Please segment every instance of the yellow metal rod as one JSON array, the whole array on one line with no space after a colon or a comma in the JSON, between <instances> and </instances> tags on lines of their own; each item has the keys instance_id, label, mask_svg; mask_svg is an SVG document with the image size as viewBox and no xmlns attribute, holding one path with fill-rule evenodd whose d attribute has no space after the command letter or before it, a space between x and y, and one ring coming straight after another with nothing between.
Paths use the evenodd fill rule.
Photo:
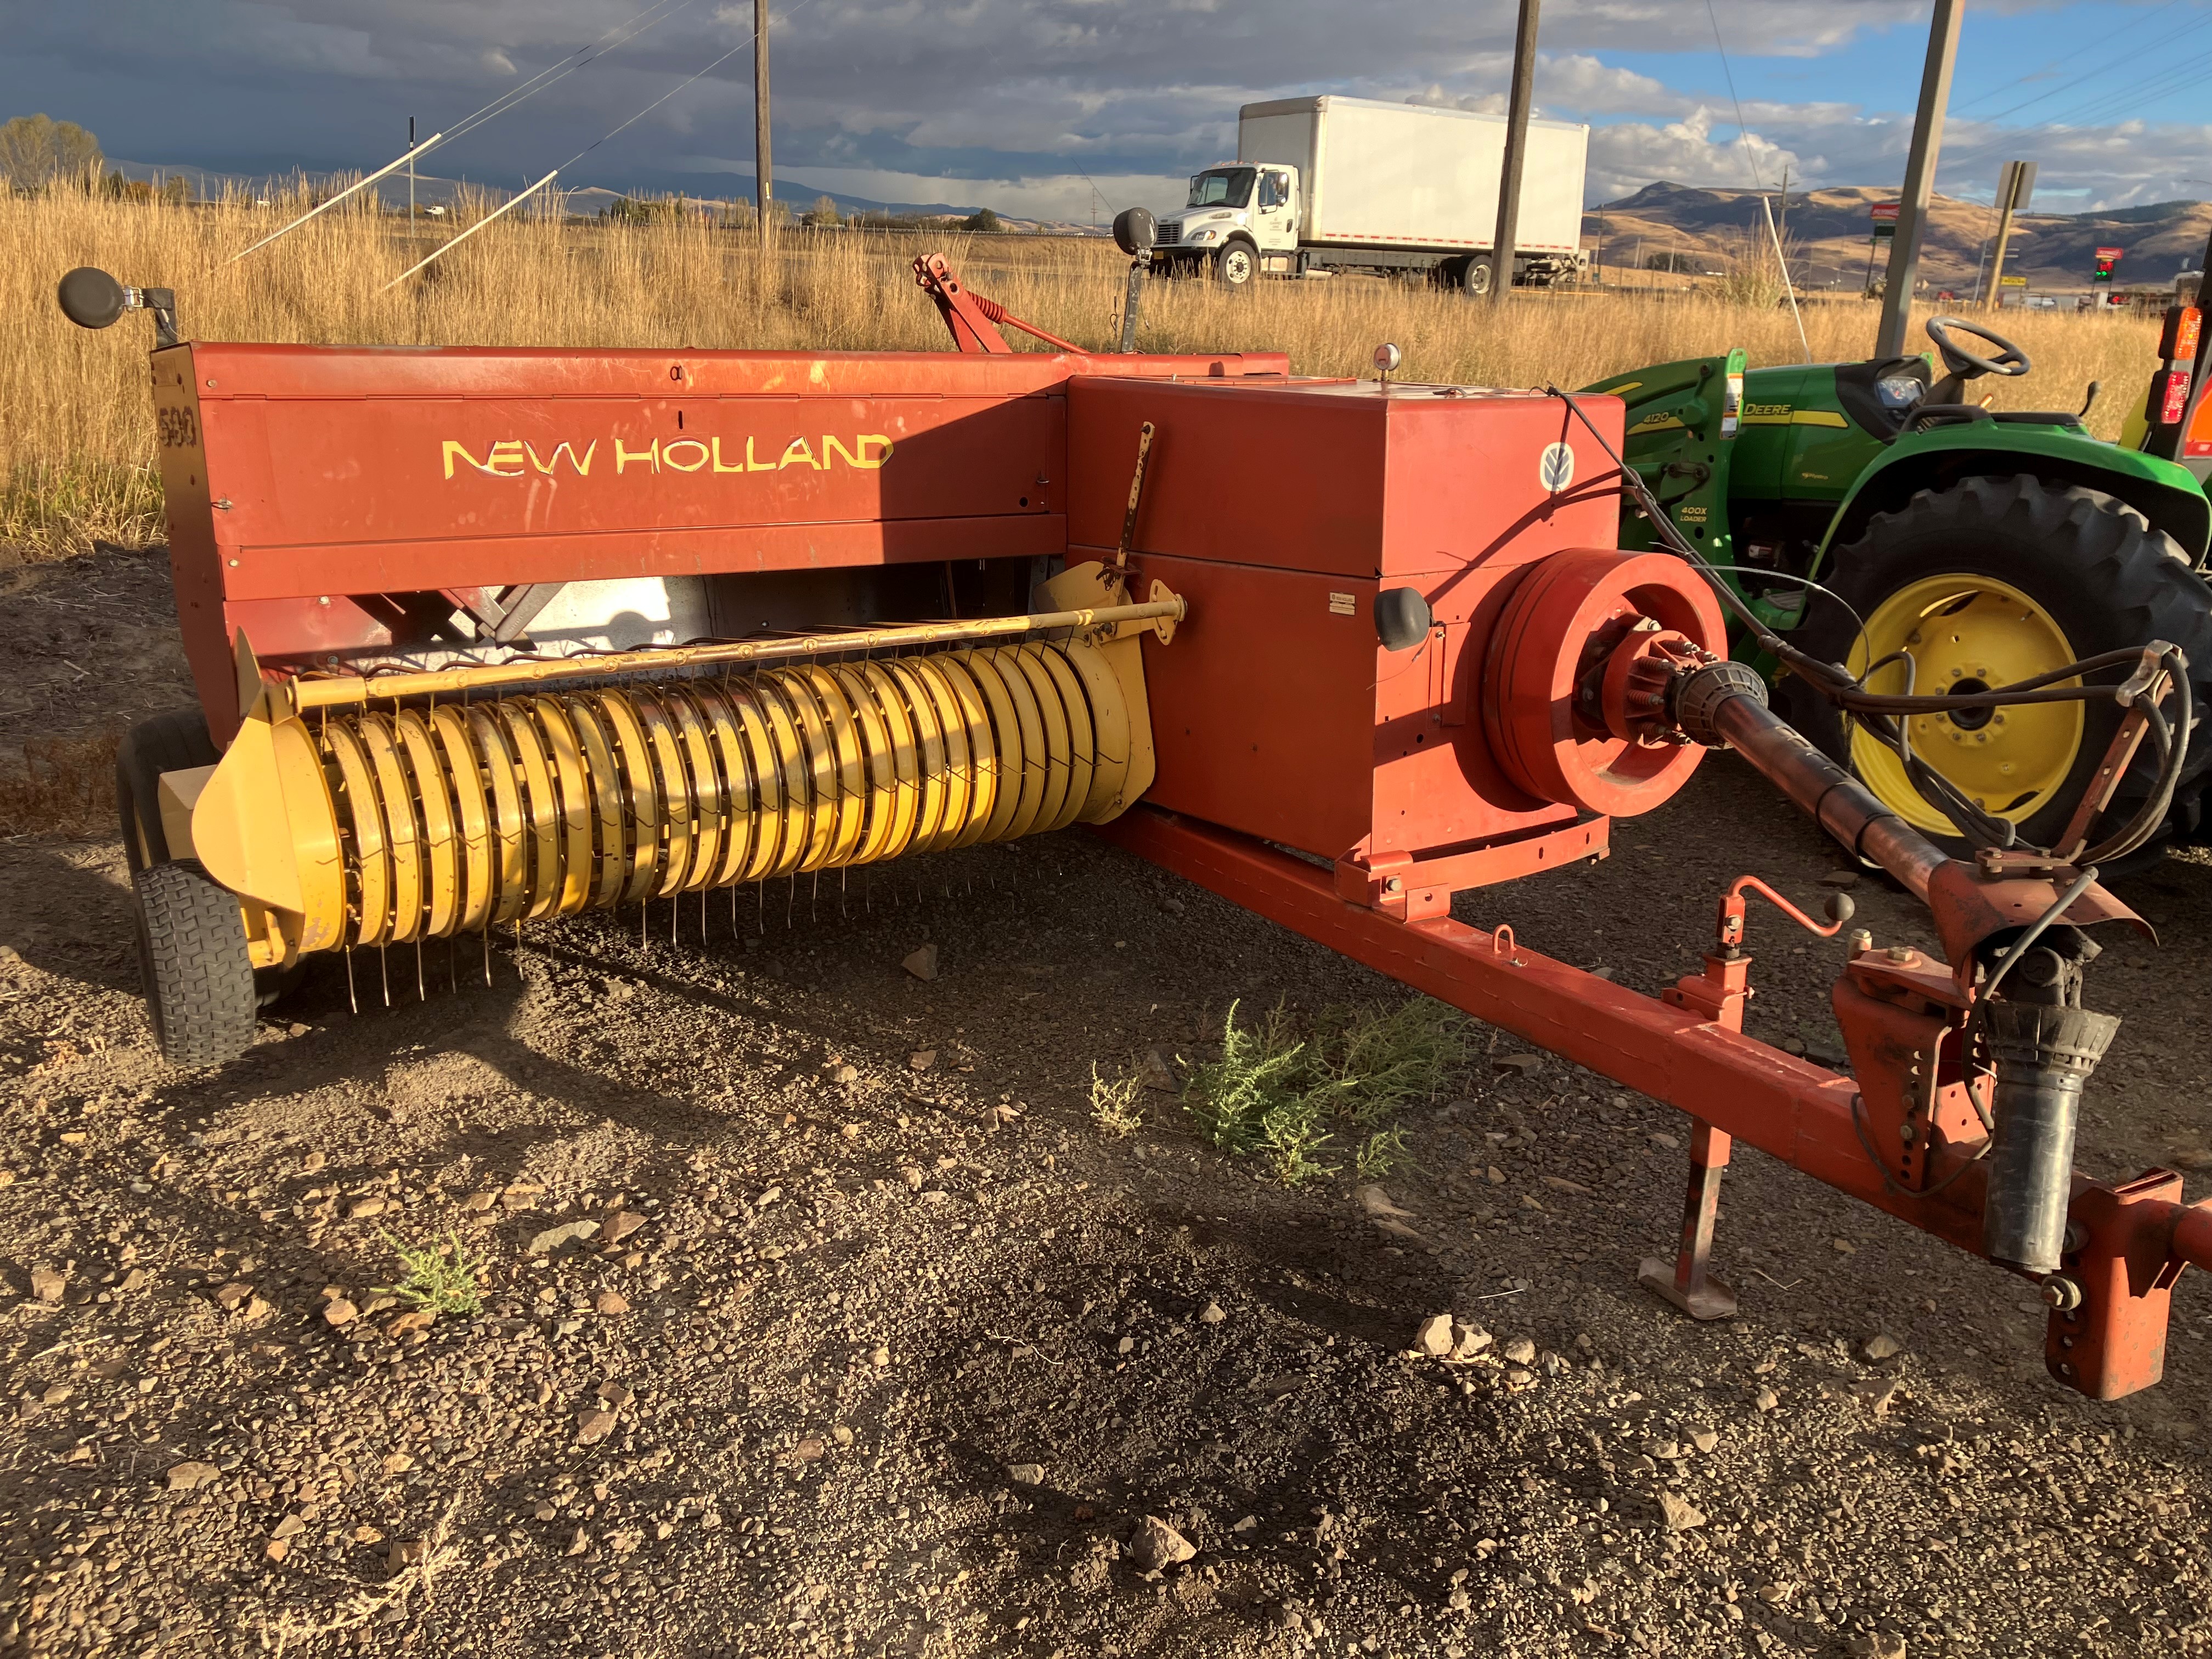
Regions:
<instances>
[{"instance_id":1,"label":"yellow metal rod","mask_svg":"<svg viewBox=\"0 0 2212 1659\"><path fill-rule=\"evenodd\" d=\"M1184 619L1188 606L1180 596L1137 604L1010 617L867 629L780 640L727 642L550 659L533 659L480 667L364 676L301 677L288 690L294 707L301 710L359 706L375 699L401 699L592 676L613 676L717 664L757 664L828 653L886 650L1056 630L1087 631L1132 622Z\"/></svg>"}]
</instances>

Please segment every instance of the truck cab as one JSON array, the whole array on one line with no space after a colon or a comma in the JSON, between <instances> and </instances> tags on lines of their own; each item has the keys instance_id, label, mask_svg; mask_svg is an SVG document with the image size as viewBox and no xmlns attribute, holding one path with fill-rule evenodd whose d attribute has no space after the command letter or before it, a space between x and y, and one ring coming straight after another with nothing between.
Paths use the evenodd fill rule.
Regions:
<instances>
[{"instance_id":1,"label":"truck cab","mask_svg":"<svg viewBox=\"0 0 2212 1659\"><path fill-rule=\"evenodd\" d=\"M1194 269L1204 262L1229 286L1242 287L1262 273L1288 275L1297 270L1302 194L1298 168L1287 164L1228 161L1212 166L1192 176L1183 210L1161 218L1152 260L1157 270Z\"/></svg>"}]
</instances>

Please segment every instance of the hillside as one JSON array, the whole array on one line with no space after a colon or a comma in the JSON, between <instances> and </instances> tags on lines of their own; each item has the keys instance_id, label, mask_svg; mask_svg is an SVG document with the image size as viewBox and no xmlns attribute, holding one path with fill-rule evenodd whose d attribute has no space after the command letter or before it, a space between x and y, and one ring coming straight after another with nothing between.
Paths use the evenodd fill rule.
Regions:
<instances>
[{"instance_id":1,"label":"hillside","mask_svg":"<svg viewBox=\"0 0 2212 1659\"><path fill-rule=\"evenodd\" d=\"M2016 219L2007 268L2041 290L2083 290L2099 246L2125 249L2118 273L2124 284L2164 284L2182 270L2197 268L2212 225L2212 204L2183 202L2072 216L2030 213ZM1706 189L1660 182L1584 215L1584 244L1601 247L1607 270L1632 269L1672 250L1703 268L1717 268L1747 229L1764 230L1756 192ZM1785 231L1792 244L1793 263L1808 288L1856 289L1867 270L1870 204L1897 199L1887 189L1850 187L1790 193ZM1934 201L1923 252L1923 274L1934 286L1970 289L1996 216L1986 206L1939 196Z\"/></svg>"}]
</instances>

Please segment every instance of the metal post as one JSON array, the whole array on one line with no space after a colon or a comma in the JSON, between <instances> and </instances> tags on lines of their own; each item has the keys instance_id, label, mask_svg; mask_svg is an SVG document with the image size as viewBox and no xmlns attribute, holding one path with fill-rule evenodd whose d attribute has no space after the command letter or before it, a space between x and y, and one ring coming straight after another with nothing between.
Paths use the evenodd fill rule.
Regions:
<instances>
[{"instance_id":1,"label":"metal post","mask_svg":"<svg viewBox=\"0 0 2212 1659\"><path fill-rule=\"evenodd\" d=\"M409 149L407 171L408 179L410 228L411 235L416 212L415 180L414 152L416 146L416 118L410 116L409 120Z\"/></svg>"},{"instance_id":2,"label":"metal post","mask_svg":"<svg viewBox=\"0 0 2212 1659\"><path fill-rule=\"evenodd\" d=\"M755 0L755 77L757 180L756 199L758 241L763 255L770 249L773 193L770 131L769 12L769 0Z\"/></svg>"},{"instance_id":3,"label":"metal post","mask_svg":"<svg viewBox=\"0 0 2212 1659\"><path fill-rule=\"evenodd\" d=\"M1690 1169L1676 1258L1671 1263L1663 1257L1645 1258L1638 1274L1643 1286L1696 1320L1705 1321L1732 1316L1738 1304L1732 1289L1710 1274L1710 1261L1723 1175L1731 1158L1732 1137L1701 1119L1692 1120Z\"/></svg>"},{"instance_id":4,"label":"metal post","mask_svg":"<svg viewBox=\"0 0 2212 1659\"><path fill-rule=\"evenodd\" d=\"M1908 330L1920 245L1924 228L1955 61L1964 0L1936 0L1918 108L1909 155L1899 215L1889 256L1874 357L1893 358L1902 355Z\"/></svg>"},{"instance_id":5,"label":"metal post","mask_svg":"<svg viewBox=\"0 0 2212 1659\"><path fill-rule=\"evenodd\" d=\"M1512 284L1518 208L1531 101L1540 0L1520 0L1515 58L1492 264L1491 297L1494 302L1503 303Z\"/></svg>"},{"instance_id":6,"label":"metal post","mask_svg":"<svg viewBox=\"0 0 2212 1659\"><path fill-rule=\"evenodd\" d=\"M2016 161L2006 163L2001 173L1998 191L2000 218L1992 258L1986 308L1994 311L2000 307L2003 267L2015 213L2026 208L2032 191L2037 165L2032 162Z\"/></svg>"}]
</instances>

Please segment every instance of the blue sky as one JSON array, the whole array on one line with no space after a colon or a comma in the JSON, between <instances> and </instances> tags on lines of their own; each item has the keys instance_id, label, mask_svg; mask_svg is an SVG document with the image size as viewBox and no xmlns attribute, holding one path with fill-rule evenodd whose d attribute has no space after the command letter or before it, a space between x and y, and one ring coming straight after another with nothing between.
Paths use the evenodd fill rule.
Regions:
<instances>
[{"instance_id":1,"label":"blue sky","mask_svg":"<svg viewBox=\"0 0 2212 1659\"><path fill-rule=\"evenodd\" d=\"M1182 173L1233 150L1236 108L1251 100L1324 91L1496 107L1508 75L1514 14L1510 0L788 0L775 22L778 176L878 200L978 202L1021 214L1087 218L1093 207L1170 200ZM562 163L723 53L735 54L564 171L566 183L666 188L751 174L750 0L103 0L92 5L0 0L10 50L0 61L0 115L40 111L89 125L118 158L249 173L374 166L398 152L409 113L444 126L647 12L642 32L452 145L438 170L511 185ZM1613 199L1658 179L1704 185L1774 184L1786 163L1794 184L1893 185L1901 176L1931 0L1548 0L1536 98L1544 113L1591 122L1590 199ZM2057 210L2211 196L2212 97L2212 0L1971 0L1941 190L1985 199L2002 161L2025 155L2041 166L2037 206ZM1717 20L1743 112L1743 135L1714 39Z\"/></svg>"}]
</instances>

